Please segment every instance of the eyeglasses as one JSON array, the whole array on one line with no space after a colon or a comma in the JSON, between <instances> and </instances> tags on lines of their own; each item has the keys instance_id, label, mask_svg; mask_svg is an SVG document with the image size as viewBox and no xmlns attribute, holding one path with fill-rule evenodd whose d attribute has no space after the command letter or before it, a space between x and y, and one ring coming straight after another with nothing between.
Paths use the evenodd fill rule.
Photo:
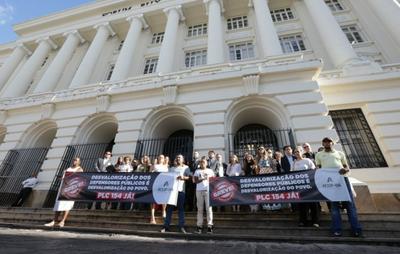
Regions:
<instances>
[{"instance_id":1,"label":"eyeglasses","mask_svg":"<svg viewBox=\"0 0 400 254\"><path fill-rule=\"evenodd\" d=\"M309 148L309 146L305 146L303 147L304 149Z\"/></svg>"},{"instance_id":2,"label":"eyeglasses","mask_svg":"<svg viewBox=\"0 0 400 254\"><path fill-rule=\"evenodd\" d=\"M106 155L113 155L110 153L106 153Z\"/></svg>"},{"instance_id":3,"label":"eyeglasses","mask_svg":"<svg viewBox=\"0 0 400 254\"><path fill-rule=\"evenodd\" d=\"M294 151L294 153L300 153L300 151Z\"/></svg>"}]
</instances>

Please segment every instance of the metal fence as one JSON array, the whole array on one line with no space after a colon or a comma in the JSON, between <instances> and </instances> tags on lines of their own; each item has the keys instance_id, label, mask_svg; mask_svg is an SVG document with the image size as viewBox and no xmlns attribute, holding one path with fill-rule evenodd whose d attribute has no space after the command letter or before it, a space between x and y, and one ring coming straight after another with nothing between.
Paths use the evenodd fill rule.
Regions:
<instances>
[{"instance_id":1,"label":"metal fence","mask_svg":"<svg viewBox=\"0 0 400 254\"><path fill-rule=\"evenodd\" d=\"M150 157L152 162L159 154L163 154L169 157L172 163L177 154L182 154L184 157L186 162L192 161L193 147L193 136L178 136L176 137L171 137L167 139L144 139L137 142L135 154L135 158L139 159L143 156L146 155Z\"/></svg>"},{"instance_id":2,"label":"metal fence","mask_svg":"<svg viewBox=\"0 0 400 254\"><path fill-rule=\"evenodd\" d=\"M47 196L45 201L43 207L48 208L53 207L57 196L58 190L61 184L61 180L64 172L67 168L71 166L73 158L79 156L81 159L81 166L85 172L95 172L94 166L98 158L102 158L106 150L111 150L113 144L107 143L100 143L98 144L89 144L73 145L67 146L63 156L59 165L55 176L53 180ZM76 205L80 208L79 204Z\"/></svg>"},{"instance_id":3,"label":"metal fence","mask_svg":"<svg viewBox=\"0 0 400 254\"><path fill-rule=\"evenodd\" d=\"M38 173L46 157L49 148L33 148L29 149L14 149L9 151L6 156L0 167L0 206L10 206L15 200L22 187L21 183L32 175Z\"/></svg>"},{"instance_id":4,"label":"metal fence","mask_svg":"<svg viewBox=\"0 0 400 254\"><path fill-rule=\"evenodd\" d=\"M274 150L282 149L286 145L291 145L293 148L295 145L295 141L293 135L292 129L281 129L273 130L266 128L262 128L256 129L252 128L247 130L241 130L233 134L229 134L229 154L236 154L241 162L246 153L252 154L254 156L256 155L258 147L262 146L266 148L271 148Z\"/></svg>"}]
</instances>

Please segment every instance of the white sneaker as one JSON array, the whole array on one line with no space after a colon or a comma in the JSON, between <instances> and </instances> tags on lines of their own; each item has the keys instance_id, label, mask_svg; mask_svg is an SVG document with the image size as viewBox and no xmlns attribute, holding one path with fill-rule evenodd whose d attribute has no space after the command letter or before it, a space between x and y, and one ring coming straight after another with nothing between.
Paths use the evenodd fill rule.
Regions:
<instances>
[{"instance_id":1,"label":"white sneaker","mask_svg":"<svg viewBox=\"0 0 400 254\"><path fill-rule=\"evenodd\" d=\"M55 221L51 221L51 222L44 224L44 226L49 227L53 227L55 225Z\"/></svg>"}]
</instances>

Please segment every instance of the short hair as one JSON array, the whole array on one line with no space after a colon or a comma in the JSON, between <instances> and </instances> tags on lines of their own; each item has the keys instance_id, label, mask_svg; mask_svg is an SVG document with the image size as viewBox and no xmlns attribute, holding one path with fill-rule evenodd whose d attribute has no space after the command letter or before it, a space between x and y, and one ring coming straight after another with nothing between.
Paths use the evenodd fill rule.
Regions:
<instances>
[{"instance_id":1,"label":"short hair","mask_svg":"<svg viewBox=\"0 0 400 254\"><path fill-rule=\"evenodd\" d=\"M287 150L285 149L289 147L290 148L292 147L289 145L285 145L283 148L283 150Z\"/></svg>"}]
</instances>

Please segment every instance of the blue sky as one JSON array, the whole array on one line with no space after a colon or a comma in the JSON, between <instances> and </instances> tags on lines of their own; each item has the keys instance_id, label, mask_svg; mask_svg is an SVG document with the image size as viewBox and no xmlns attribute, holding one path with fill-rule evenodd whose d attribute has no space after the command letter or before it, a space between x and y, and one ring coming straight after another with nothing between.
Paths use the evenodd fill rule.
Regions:
<instances>
[{"instance_id":1,"label":"blue sky","mask_svg":"<svg viewBox=\"0 0 400 254\"><path fill-rule=\"evenodd\" d=\"M0 44L16 40L17 36L12 29L12 25L43 16L66 9L75 7L89 2L93 2L95 0L0 0Z\"/></svg>"}]
</instances>

